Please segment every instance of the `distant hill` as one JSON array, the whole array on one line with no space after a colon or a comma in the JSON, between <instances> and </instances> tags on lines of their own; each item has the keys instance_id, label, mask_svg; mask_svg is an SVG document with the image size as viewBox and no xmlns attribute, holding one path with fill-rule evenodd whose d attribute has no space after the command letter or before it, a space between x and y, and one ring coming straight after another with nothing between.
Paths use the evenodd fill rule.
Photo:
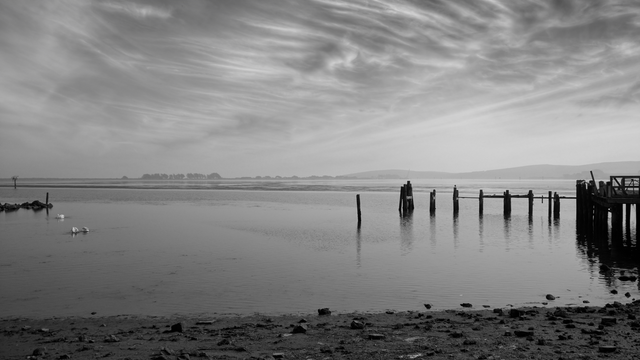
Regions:
<instances>
[{"instance_id":1,"label":"distant hill","mask_svg":"<svg viewBox=\"0 0 640 360\"><path fill-rule=\"evenodd\" d=\"M567 179L590 179L592 170L597 180L607 178L612 175L640 175L640 161L625 161L623 162L610 162L581 165L536 165L481 171L459 173L455 173L431 171L414 171L395 169L371 171L349 174L343 176L347 177L365 179L436 179L440 178L457 179Z\"/></svg>"}]
</instances>

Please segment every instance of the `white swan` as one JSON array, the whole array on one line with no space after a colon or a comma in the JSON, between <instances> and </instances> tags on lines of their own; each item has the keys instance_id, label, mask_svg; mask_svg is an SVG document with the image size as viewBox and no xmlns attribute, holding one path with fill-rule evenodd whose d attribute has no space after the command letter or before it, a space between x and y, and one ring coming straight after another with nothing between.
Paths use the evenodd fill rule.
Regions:
<instances>
[{"instance_id":1,"label":"white swan","mask_svg":"<svg viewBox=\"0 0 640 360\"><path fill-rule=\"evenodd\" d=\"M71 230L72 233L75 234L80 232L80 230L76 227L72 227Z\"/></svg>"},{"instance_id":2,"label":"white swan","mask_svg":"<svg viewBox=\"0 0 640 360\"><path fill-rule=\"evenodd\" d=\"M57 214L56 219L64 219L65 216L62 214Z\"/></svg>"}]
</instances>

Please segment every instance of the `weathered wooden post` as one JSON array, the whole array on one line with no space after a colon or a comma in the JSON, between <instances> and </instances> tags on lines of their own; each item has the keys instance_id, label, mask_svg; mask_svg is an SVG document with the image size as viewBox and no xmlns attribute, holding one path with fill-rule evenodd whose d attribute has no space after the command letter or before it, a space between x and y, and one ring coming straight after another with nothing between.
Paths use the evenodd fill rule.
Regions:
<instances>
[{"instance_id":1,"label":"weathered wooden post","mask_svg":"<svg viewBox=\"0 0 640 360\"><path fill-rule=\"evenodd\" d=\"M46 195L46 199L45 203L48 207L49 201L49 194L47 191Z\"/></svg>"},{"instance_id":2,"label":"weathered wooden post","mask_svg":"<svg viewBox=\"0 0 640 360\"><path fill-rule=\"evenodd\" d=\"M454 214L457 214L459 211L459 200L458 191L456 185L454 185L453 194L453 208Z\"/></svg>"},{"instance_id":3,"label":"weathered wooden post","mask_svg":"<svg viewBox=\"0 0 640 360\"><path fill-rule=\"evenodd\" d=\"M533 207L534 195L532 190L529 190L528 195L528 216L531 218L533 214Z\"/></svg>"},{"instance_id":4,"label":"weathered wooden post","mask_svg":"<svg viewBox=\"0 0 640 360\"><path fill-rule=\"evenodd\" d=\"M483 213L483 191L481 188L479 191L479 214L482 215Z\"/></svg>"},{"instance_id":5,"label":"weathered wooden post","mask_svg":"<svg viewBox=\"0 0 640 360\"><path fill-rule=\"evenodd\" d=\"M17 182L18 176L12 176L12 179L14 183L14 189L17 189Z\"/></svg>"},{"instance_id":6,"label":"weathered wooden post","mask_svg":"<svg viewBox=\"0 0 640 360\"><path fill-rule=\"evenodd\" d=\"M630 238L631 228L630 222L631 218L631 205L630 203L626 203L625 206L625 224L626 234L627 238Z\"/></svg>"},{"instance_id":7,"label":"weathered wooden post","mask_svg":"<svg viewBox=\"0 0 640 360\"><path fill-rule=\"evenodd\" d=\"M412 184L409 182L411 181L407 181L406 187L408 208L409 211L413 211L414 209L414 201L413 197Z\"/></svg>"},{"instance_id":8,"label":"weathered wooden post","mask_svg":"<svg viewBox=\"0 0 640 360\"><path fill-rule=\"evenodd\" d=\"M430 208L430 214L435 214L436 208L436 191L435 189L431 192L430 193L430 205L429 210Z\"/></svg>"},{"instance_id":9,"label":"weathered wooden post","mask_svg":"<svg viewBox=\"0 0 640 360\"><path fill-rule=\"evenodd\" d=\"M556 219L560 217L560 200L559 195L556 191L554 194L554 209L553 215L554 213L554 219Z\"/></svg>"},{"instance_id":10,"label":"weathered wooden post","mask_svg":"<svg viewBox=\"0 0 640 360\"><path fill-rule=\"evenodd\" d=\"M622 211L623 209L622 204L611 204L611 225L612 229L611 230L612 240L617 241L622 239L622 231L623 227L622 220Z\"/></svg>"},{"instance_id":11,"label":"weathered wooden post","mask_svg":"<svg viewBox=\"0 0 640 360\"><path fill-rule=\"evenodd\" d=\"M356 195L357 211L358 225L360 225L361 221L361 208L360 195L358 194Z\"/></svg>"},{"instance_id":12,"label":"weathered wooden post","mask_svg":"<svg viewBox=\"0 0 640 360\"><path fill-rule=\"evenodd\" d=\"M505 192L503 194L503 210L504 216L510 216L511 214L511 196L509 190L505 190Z\"/></svg>"},{"instance_id":13,"label":"weathered wooden post","mask_svg":"<svg viewBox=\"0 0 640 360\"><path fill-rule=\"evenodd\" d=\"M548 194L548 218L550 219L552 215L552 204L553 200L552 195L552 191L549 191Z\"/></svg>"},{"instance_id":14,"label":"weathered wooden post","mask_svg":"<svg viewBox=\"0 0 640 360\"><path fill-rule=\"evenodd\" d=\"M405 192L405 187L406 186L402 185L400 191L400 196L399 205L399 209L398 207L399 212L402 212L403 204L404 204Z\"/></svg>"}]
</instances>

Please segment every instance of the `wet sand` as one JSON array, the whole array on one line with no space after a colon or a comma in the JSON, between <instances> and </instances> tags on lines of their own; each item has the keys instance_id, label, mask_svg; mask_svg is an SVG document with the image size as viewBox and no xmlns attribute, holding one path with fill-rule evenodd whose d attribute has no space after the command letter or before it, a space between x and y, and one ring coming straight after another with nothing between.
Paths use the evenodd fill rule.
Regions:
<instances>
[{"instance_id":1,"label":"wet sand","mask_svg":"<svg viewBox=\"0 0 640 360\"><path fill-rule=\"evenodd\" d=\"M13 318L0 320L0 354L2 359L240 359L537 359L638 359L640 351L640 301L627 304L613 303L603 307L542 308L538 307L497 309L395 312L269 316L265 315L212 317L142 317L125 315L101 318L98 314L83 317L71 317L40 319Z\"/></svg>"}]
</instances>

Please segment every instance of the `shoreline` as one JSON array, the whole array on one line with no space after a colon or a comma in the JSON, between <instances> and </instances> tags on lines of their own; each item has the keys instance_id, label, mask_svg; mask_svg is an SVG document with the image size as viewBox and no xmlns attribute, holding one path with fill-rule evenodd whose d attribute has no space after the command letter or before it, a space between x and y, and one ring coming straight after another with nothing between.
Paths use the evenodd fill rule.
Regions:
<instances>
[{"instance_id":1,"label":"shoreline","mask_svg":"<svg viewBox=\"0 0 640 360\"><path fill-rule=\"evenodd\" d=\"M139 316L135 315L50 317L42 319L20 317L0 318L0 353L3 359L76 359L107 357L117 359L341 359L449 359L453 358L490 359L532 358L539 359L588 359L605 356L610 359L626 359L636 357L640 349L640 299L627 304L615 302L602 307L588 306L562 307L522 307L473 310L442 310L333 313L329 315L311 314L267 315L263 314L210 316L198 315L172 316Z\"/></svg>"}]
</instances>

